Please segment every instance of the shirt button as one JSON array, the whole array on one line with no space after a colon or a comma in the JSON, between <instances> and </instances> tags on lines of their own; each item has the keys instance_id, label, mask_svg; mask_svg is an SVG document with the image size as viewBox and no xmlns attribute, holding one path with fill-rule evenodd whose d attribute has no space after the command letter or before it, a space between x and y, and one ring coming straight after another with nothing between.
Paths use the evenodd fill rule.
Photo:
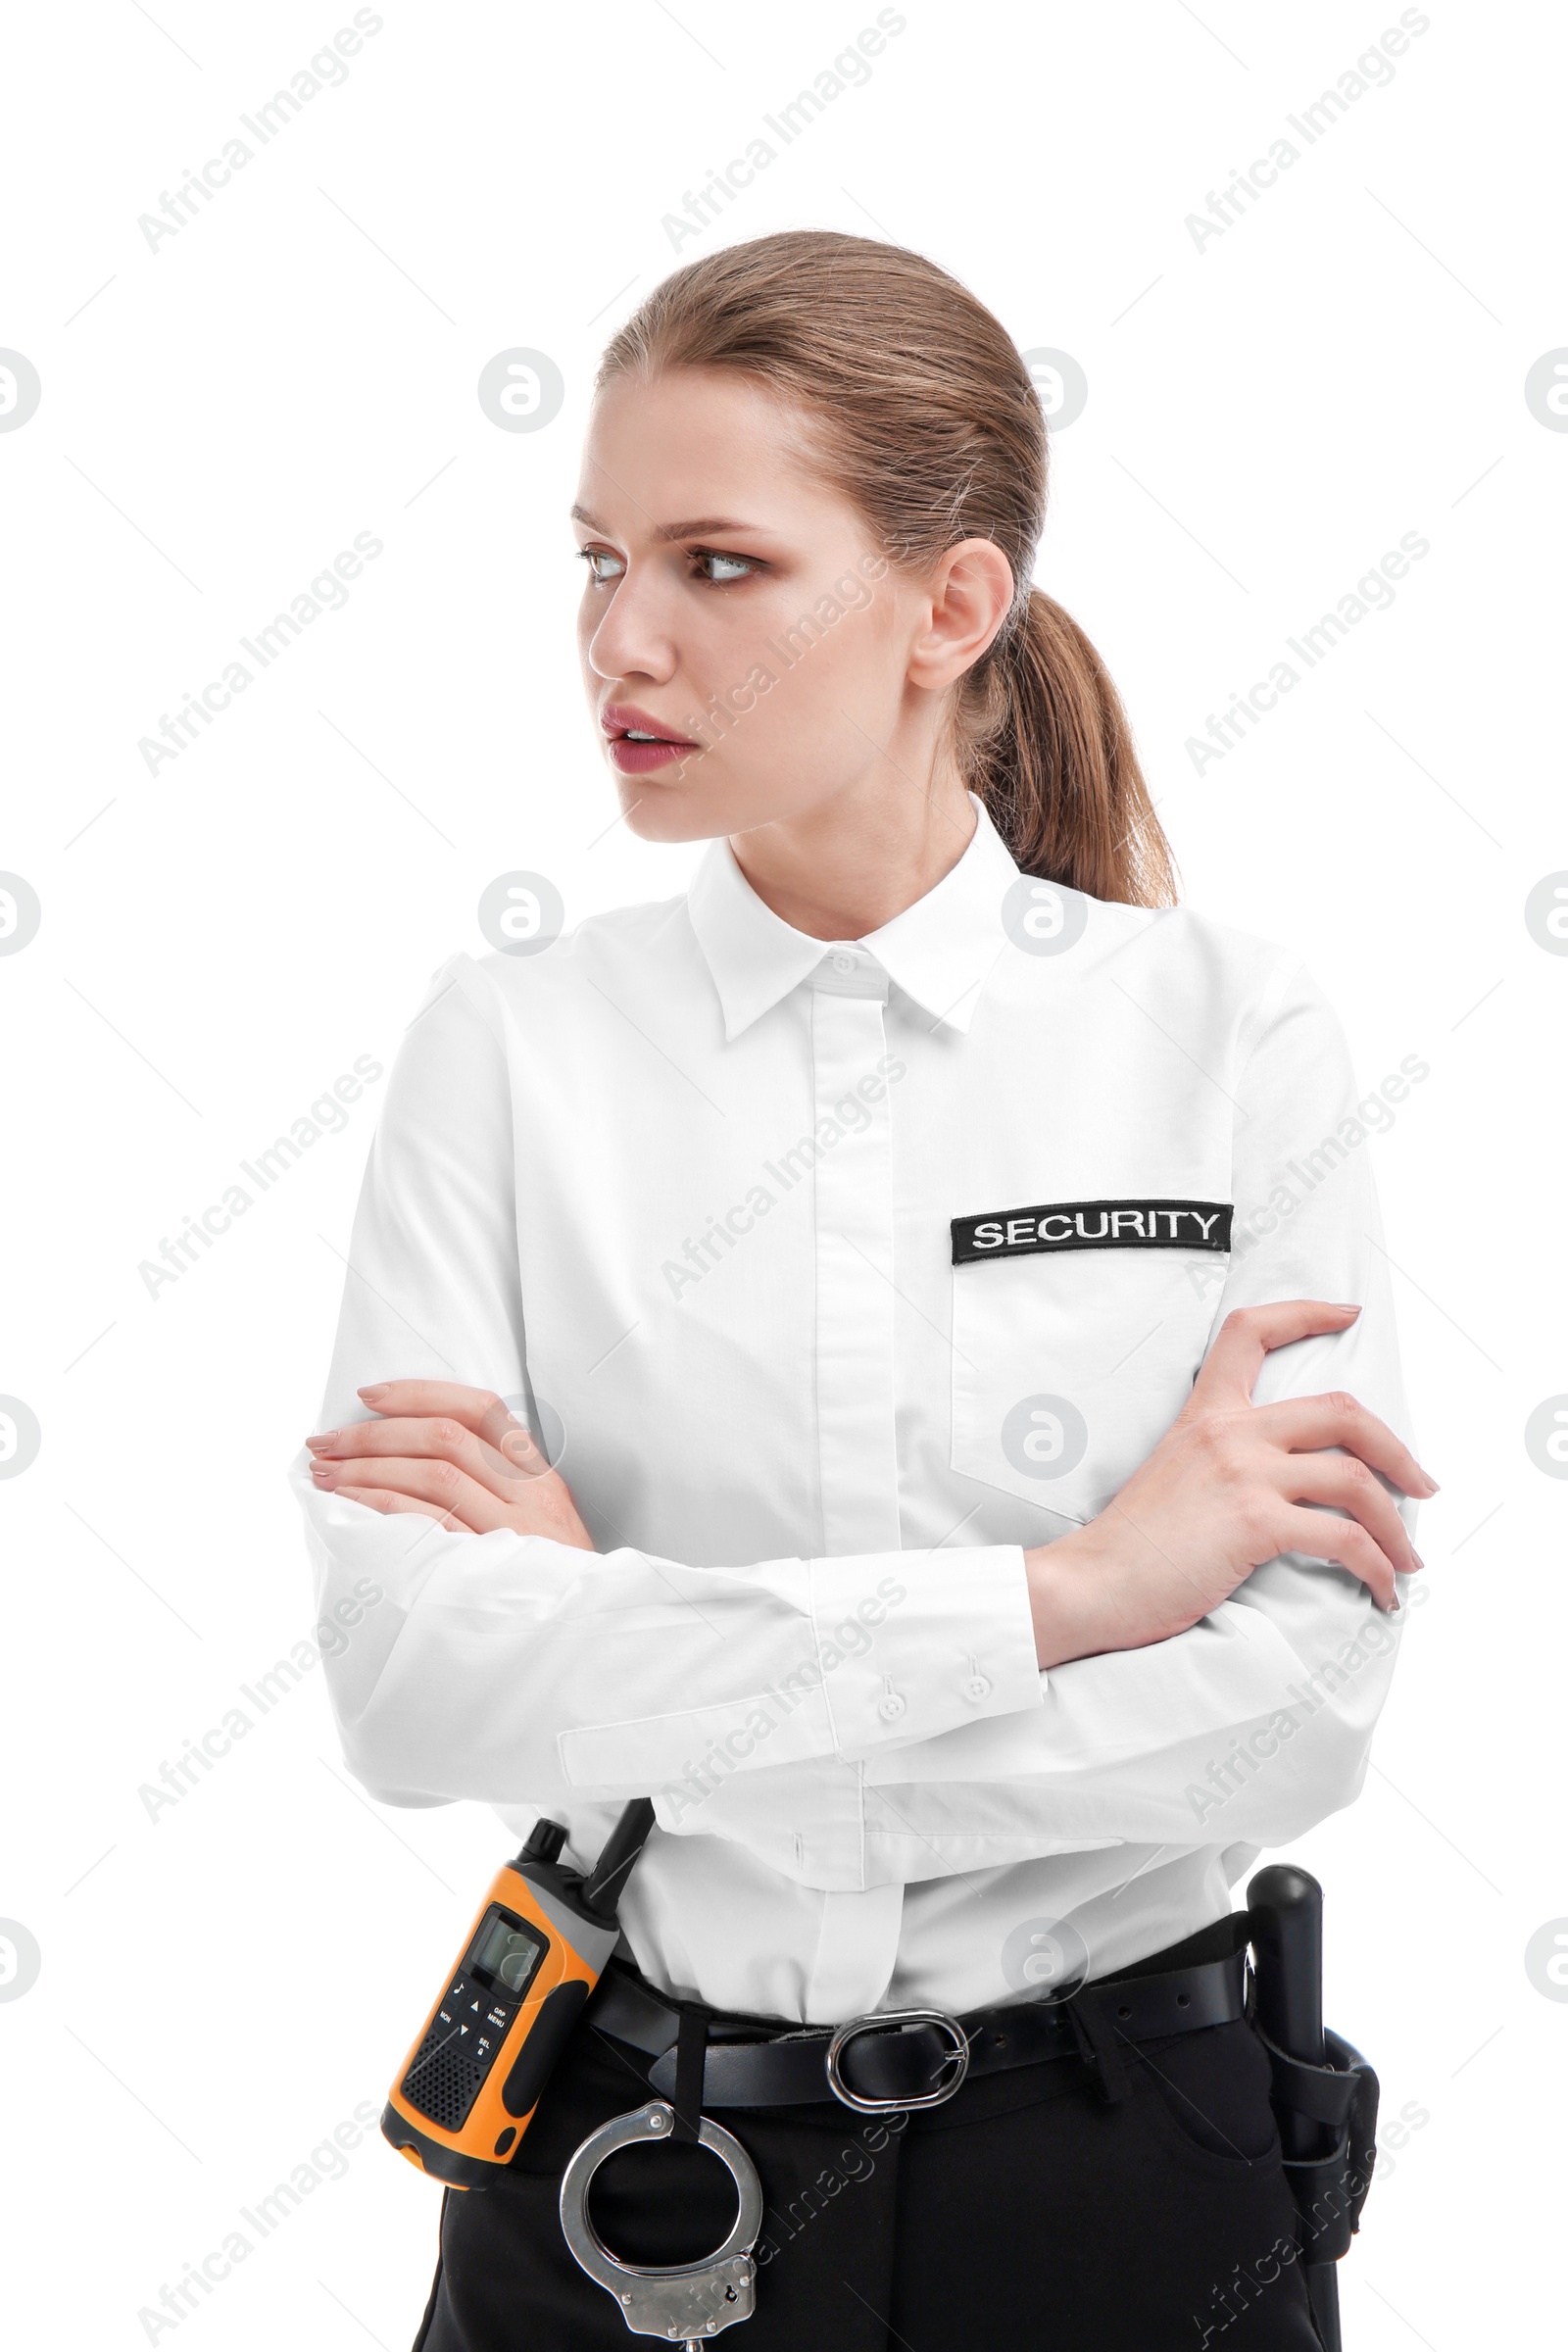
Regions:
<instances>
[{"instance_id":1,"label":"shirt button","mask_svg":"<svg viewBox=\"0 0 1568 2352\"><path fill-rule=\"evenodd\" d=\"M848 974L856 970L856 959L852 955L838 954L831 958L834 969L842 974Z\"/></svg>"},{"instance_id":2,"label":"shirt button","mask_svg":"<svg viewBox=\"0 0 1568 2352\"><path fill-rule=\"evenodd\" d=\"M961 1687L963 1696L971 1702L978 1703L986 1698L991 1694L993 1688L991 1681L982 1675L976 1674L965 1681Z\"/></svg>"},{"instance_id":3,"label":"shirt button","mask_svg":"<svg viewBox=\"0 0 1568 2352\"><path fill-rule=\"evenodd\" d=\"M906 1711L906 1702L903 1696L895 1691L889 1691L878 1704L878 1713L883 1720L890 1723L899 1720Z\"/></svg>"}]
</instances>

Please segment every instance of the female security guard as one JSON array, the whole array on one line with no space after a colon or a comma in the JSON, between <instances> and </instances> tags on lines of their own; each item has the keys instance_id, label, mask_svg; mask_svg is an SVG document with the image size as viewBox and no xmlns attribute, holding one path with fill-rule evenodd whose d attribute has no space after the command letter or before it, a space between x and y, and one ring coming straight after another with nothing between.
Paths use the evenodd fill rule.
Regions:
<instances>
[{"instance_id":1,"label":"female security guard","mask_svg":"<svg viewBox=\"0 0 1568 2352\"><path fill-rule=\"evenodd\" d=\"M1390 1672L1414 1504L1436 1488L1411 1456L1364 1124L1338 1020L1294 954L1172 906L1171 869L1116 695L1084 634L1030 579L1046 498L1045 423L1027 369L993 315L920 256L857 237L791 232L721 251L665 280L609 346L598 379L578 500L583 679L627 823L642 840L709 843L687 892L443 966L398 1055L365 1185L321 1433L296 1464L323 1611L368 1570L384 1594L328 1671L347 1758L384 1802L489 1801L515 1834L554 1814L586 1863L630 1796L653 1797L658 1826L621 1903L628 1954L577 2031L516 2157L485 2194L447 2193L423 2352L628 2344L621 2313L570 2259L556 2212L562 2171L583 2134L646 2097L651 2062L696 2015L709 2035L702 2106L742 2140L763 2180L754 2347L1313 2345L1261 2047L1242 2009L1231 1886L1255 1858L1355 1796ZM628 2260L697 2260L726 2234L733 2192L705 2149L667 2145L616 2156L595 2183L595 2225ZM863 2033L843 2056L847 2087L897 2102L868 2118L829 2092L818 2028L919 2005L958 2020L974 2063L955 2097L912 2109L898 2035Z\"/></svg>"}]
</instances>

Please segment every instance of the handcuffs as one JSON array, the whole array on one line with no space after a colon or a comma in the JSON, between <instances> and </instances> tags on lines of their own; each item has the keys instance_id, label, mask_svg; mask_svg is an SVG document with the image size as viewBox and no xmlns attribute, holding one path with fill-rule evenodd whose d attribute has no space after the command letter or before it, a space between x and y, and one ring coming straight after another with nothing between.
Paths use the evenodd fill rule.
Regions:
<instances>
[{"instance_id":1,"label":"handcuffs","mask_svg":"<svg viewBox=\"0 0 1568 2352\"><path fill-rule=\"evenodd\" d=\"M605 2247L587 2215L587 2197L593 2177L606 2158L628 2146L670 2140L675 2119L671 2106L657 2101L608 2122L583 2140L564 2173L561 2195L561 2221L569 2250L588 2277L615 2298L631 2333L684 2342L687 2351L754 2313L756 2267L751 2255L761 2226L763 2202L760 2177L739 2140L705 2117L700 2120L700 2142L727 2166L739 2191L739 2212L723 2244L698 2262L667 2267L626 2264Z\"/></svg>"},{"instance_id":2,"label":"handcuffs","mask_svg":"<svg viewBox=\"0 0 1568 2352\"><path fill-rule=\"evenodd\" d=\"M739 2211L723 2243L699 2261L665 2267L625 2263L602 2243L587 2214L588 2195L595 2173L610 2156L627 2147L672 2141L675 2110L661 2099L605 2123L580 2143L564 2173L560 2201L562 2227L569 2250L586 2275L614 2298L632 2334L658 2337L691 2351L755 2312L756 2266L753 2255L764 2213L760 2180L745 2148L730 2132L704 2116L699 2121L699 2141L727 2166L738 2190ZM828 2090L845 2106L863 2114L903 2112L944 2104L962 2085L969 2064L968 2039L958 2022L941 2012L926 2009L863 2015L838 2028L824 2049ZM868 2099L850 2089L841 2068L846 2047L861 2034L934 2025L948 2034L955 2046L943 2065L951 2077L932 2091L909 2099Z\"/></svg>"}]
</instances>

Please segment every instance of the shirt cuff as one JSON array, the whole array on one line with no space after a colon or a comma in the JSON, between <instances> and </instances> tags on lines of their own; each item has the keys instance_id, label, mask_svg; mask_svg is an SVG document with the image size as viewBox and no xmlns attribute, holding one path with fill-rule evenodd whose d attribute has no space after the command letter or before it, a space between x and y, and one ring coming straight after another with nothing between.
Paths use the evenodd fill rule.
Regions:
<instances>
[{"instance_id":1,"label":"shirt cuff","mask_svg":"<svg viewBox=\"0 0 1568 2352\"><path fill-rule=\"evenodd\" d=\"M835 1752L852 1759L939 1736L961 1725L1043 1706L1043 1695L1023 1549L1011 1544L810 1562L813 1628Z\"/></svg>"},{"instance_id":2,"label":"shirt cuff","mask_svg":"<svg viewBox=\"0 0 1568 2352\"><path fill-rule=\"evenodd\" d=\"M804 1642L768 1687L719 1701L654 1716L572 1728L558 1735L561 1769L567 1784L584 1791L678 1790L710 1777L830 1756L853 1761L996 1715L1043 1706L1044 1680L1038 1667L1022 1546L1004 1545L849 1556L806 1563Z\"/></svg>"}]
</instances>

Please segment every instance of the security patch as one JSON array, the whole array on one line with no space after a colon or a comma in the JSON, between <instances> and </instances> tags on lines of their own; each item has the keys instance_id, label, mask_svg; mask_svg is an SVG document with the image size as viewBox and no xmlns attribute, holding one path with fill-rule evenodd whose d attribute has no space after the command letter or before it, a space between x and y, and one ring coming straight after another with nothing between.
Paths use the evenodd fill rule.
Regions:
<instances>
[{"instance_id":1,"label":"security patch","mask_svg":"<svg viewBox=\"0 0 1568 2352\"><path fill-rule=\"evenodd\" d=\"M1020 1254L1093 1249L1123 1248L1199 1250L1224 1253L1230 1250L1233 1204L1199 1200L1136 1199L1065 1202L952 1219L954 1265Z\"/></svg>"}]
</instances>

